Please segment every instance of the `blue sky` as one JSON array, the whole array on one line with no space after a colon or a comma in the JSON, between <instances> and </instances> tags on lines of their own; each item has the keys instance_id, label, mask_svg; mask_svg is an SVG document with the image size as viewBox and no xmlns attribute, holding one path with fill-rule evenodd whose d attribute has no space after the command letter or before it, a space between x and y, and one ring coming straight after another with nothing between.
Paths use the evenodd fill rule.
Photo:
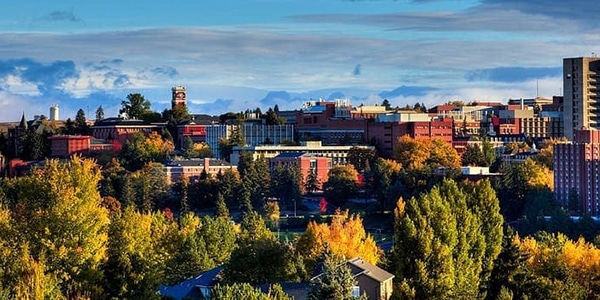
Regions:
<instances>
[{"instance_id":1,"label":"blue sky","mask_svg":"<svg viewBox=\"0 0 600 300\"><path fill-rule=\"evenodd\" d=\"M584 56L600 53L600 7L595 1L519 0L444 1L439 0L353 0L139 1L38 1L24 0L4 4L0 14L0 121L17 121L23 111L30 119L33 115L48 114L50 104L59 104L62 118L73 117L80 107L92 118L97 107L102 104L107 116L115 116L123 99L130 93L140 92L151 101L153 110L161 111L169 106L171 86L182 85L187 86L190 110L194 113L216 114L258 107L265 109L277 103L281 109L295 109L311 98L349 97L354 105L381 103L384 97L397 106L422 102L429 106L451 100L476 100L505 101L510 98L560 95L562 58Z\"/></svg>"}]
</instances>

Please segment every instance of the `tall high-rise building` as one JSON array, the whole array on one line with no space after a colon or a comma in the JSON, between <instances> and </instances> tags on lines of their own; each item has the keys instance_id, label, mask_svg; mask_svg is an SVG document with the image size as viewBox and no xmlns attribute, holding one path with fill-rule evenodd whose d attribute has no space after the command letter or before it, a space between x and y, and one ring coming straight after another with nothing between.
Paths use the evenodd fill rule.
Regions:
<instances>
[{"instance_id":1,"label":"tall high-rise building","mask_svg":"<svg viewBox=\"0 0 600 300\"><path fill-rule=\"evenodd\" d=\"M574 131L586 128L595 128L600 129L600 101L598 101L597 93L600 86L600 58L594 57L579 57L575 58L563 58L563 65L564 105L564 134L569 140L573 140L574 136Z\"/></svg>"},{"instance_id":2,"label":"tall high-rise building","mask_svg":"<svg viewBox=\"0 0 600 300\"><path fill-rule=\"evenodd\" d=\"M554 171L554 188L555 198L566 206L592 216L600 216L600 131L593 129L586 130L575 130L573 141L565 143L558 143L554 145L553 159Z\"/></svg>"}]
</instances>

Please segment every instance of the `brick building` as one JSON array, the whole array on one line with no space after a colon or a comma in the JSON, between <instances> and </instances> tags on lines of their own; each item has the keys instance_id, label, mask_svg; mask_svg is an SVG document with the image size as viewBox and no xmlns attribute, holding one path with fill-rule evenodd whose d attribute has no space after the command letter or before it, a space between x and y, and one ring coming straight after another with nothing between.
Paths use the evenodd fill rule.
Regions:
<instances>
[{"instance_id":1,"label":"brick building","mask_svg":"<svg viewBox=\"0 0 600 300\"><path fill-rule=\"evenodd\" d=\"M593 129L575 130L574 135L574 141L567 143L554 144L554 188L555 198L566 206L569 206L569 201L575 200L580 202L578 206L582 213L600 217L600 131Z\"/></svg>"}]
</instances>

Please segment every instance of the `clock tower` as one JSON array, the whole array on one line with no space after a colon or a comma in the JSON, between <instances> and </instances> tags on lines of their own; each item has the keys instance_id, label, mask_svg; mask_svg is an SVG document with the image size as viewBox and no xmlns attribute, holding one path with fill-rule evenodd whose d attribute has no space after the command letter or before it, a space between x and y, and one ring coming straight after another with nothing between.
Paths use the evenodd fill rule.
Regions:
<instances>
[{"instance_id":1,"label":"clock tower","mask_svg":"<svg viewBox=\"0 0 600 300\"><path fill-rule=\"evenodd\" d=\"M182 86L176 86L172 88L172 110L176 107L185 107L186 105L186 87Z\"/></svg>"}]
</instances>

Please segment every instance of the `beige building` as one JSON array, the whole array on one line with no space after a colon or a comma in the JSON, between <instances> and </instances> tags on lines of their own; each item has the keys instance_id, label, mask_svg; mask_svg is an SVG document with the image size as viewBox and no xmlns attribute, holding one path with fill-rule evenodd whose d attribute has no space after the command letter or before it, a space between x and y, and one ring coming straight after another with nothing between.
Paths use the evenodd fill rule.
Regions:
<instances>
[{"instance_id":1,"label":"beige building","mask_svg":"<svg viewBox=\"0 0 600 300\"><path fill-rule=\"evenodd\" d=\"M313 155L328 157L332 159L333 165L346 164L348 151L353 147L376 150L373 146L348 146L326 145L322 145L321 141L306 141L297 146L275 145L260 145L239 147L239 146L233 148L233 152L231 155L230 160L232 164L237 165L241 156L241 152L246 151L252 152L255 160L261 156L267 159L273 158L282 153L295 152L301 152Z\"/></svg>"},{"instance_id":2,"label":"beige building","mask_svg":"<svg viewBox=\"0 0 600 300\"><path fill-rule=\"evenodd\" d=\"M569 140L573 140L575 130L580 130L583 128L600 128L600 102L598 102L597 94L600 83L600 58L594 57L579 57L575 58L567 58L563 59L563 75L564 97L564 134Z\"/></svg>"}]
</instances>

